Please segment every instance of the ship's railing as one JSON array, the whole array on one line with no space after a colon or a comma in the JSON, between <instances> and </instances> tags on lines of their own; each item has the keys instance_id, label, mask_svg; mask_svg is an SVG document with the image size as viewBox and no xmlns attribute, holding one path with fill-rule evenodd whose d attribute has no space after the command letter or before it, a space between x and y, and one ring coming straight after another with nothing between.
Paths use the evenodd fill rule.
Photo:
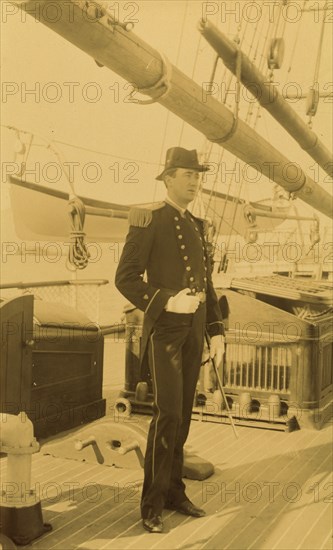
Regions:
<instances>
[{"instance_id":1,"label":"ship's railing","mask_svg":"<svg viewBox=\"0 0 333 550\"><path fill-rule=\"evenodd\" d=\"M236 388L238 389L243 388L266 391L271 391L284 394L289 392L289 388L292 364L292 353L290 347L286 346L258 346L246 344L242 345L231 343L227 347L225 362L225 385L231 389Z\"/></svg>"},{"instance_id":2,"label":"ship's railing","mask_svg":"<svg viewBox=\"0 0 333 550\"><path fill-rule=\"evenodd\" d=\"M81 280L65 280L43 281L23 283L24 282L17 282L0 285L1 294L5 296L14 290L22 294L33 294L35 298L66 305L71 307L83 313L94 322L99 324L100 318L100 287L109 283L107 279L83 279Z\"/></svg>"}]
</instances>

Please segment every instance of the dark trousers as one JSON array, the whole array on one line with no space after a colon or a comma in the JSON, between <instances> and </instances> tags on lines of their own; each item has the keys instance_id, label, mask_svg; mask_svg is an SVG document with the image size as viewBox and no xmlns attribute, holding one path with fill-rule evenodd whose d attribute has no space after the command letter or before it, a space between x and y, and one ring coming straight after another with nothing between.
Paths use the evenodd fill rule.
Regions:
<instances>
[{"instance_id":1,"label":"dark trousers","mask_svg":"<svg viewBox=\"0 0 333 550\"><path fill-rule=\"evenodd\" d=\"M178 314L164 311L160 316L154 326L148 345L148 357L154 392L153 418L150 425L145 458L144 477L141 505L142 517L146 518L155 514L160 515L165 504L178 504L186 500L185 491L185 485L182 480L183 456L183 447L188 435L195 391L200 369L204 340L206 313L205 304L200 304L198 310L193 314Z\"/></svg>"}]
</instances>

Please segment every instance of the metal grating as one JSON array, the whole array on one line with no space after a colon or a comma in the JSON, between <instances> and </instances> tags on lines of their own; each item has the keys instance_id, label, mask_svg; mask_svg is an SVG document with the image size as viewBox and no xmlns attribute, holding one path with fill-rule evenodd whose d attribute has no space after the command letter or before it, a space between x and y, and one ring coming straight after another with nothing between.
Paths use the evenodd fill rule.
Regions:
<instances>
[{"instance_id":1,"label":"metal grating","mask_svg":"<svg viewBox=\"0 0 333 550\"><path fill-rule=\"evenodd\" d=\"M230 285L232 289L242 290L279 297L291 300L300 300L309 303L332 305L332 282L294 279L285 276L275 275L273 276L261 276L255 277L233 278Z\"/></svg>"},{"instance_id":2,"label":"metal grating","mask_svg":"<svg viewBox=\"0 0 333 550\"><path fill-rule=\"evenodd\" d=\"M46 301L58 303L72 307L85 314L88 318L97 323L99 322L100 292L100 286L97 284L82 284L78 283L78 284L59 286L61 285L53 285L41 287L40 286L36 287L32 286L25 291L35 295L35 297Z\"/></svg>"},{"instance_id":3,"label":"metal grating","mask_svg":"<svg viewBox=\"0 0 333 550\"><path fill-rule=\"evenodd\" d=\"M272 347L268 346L242 345L233 343L227 345L225 368L225 386L232 388L245 388L278 392L285 393L289 391L292 356L290 347L284 346L276 346Z\"/></svg>"}]
</instances>

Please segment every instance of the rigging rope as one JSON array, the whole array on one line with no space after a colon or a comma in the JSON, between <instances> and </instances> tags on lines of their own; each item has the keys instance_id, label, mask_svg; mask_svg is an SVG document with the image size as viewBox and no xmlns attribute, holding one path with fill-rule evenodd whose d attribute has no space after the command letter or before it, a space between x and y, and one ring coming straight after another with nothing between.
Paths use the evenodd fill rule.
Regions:
<instances>
[{"instance_id":1,"label":"rigging rope","mask_svg":"<svg viewBox=\"0 0 333 550\"><path fill-rule=\"evenodd\" d=\"M241 48L241 42L243 42L245 35L245 28L241 40L239 37L241 26L239 25L237 30L237 34L234 39L238 47L237 50L237 63L236 78L237 82L234 121L231 131L218 142L223 141L230 138L235 131L239 113L240 95ZM224 205L223 212L219 214L219 225L217 231L215 231L215 242L212 242L212 247L216 247L219 234L223 222L228 225L231 225L224 218L230 195L231 187L233 183L234 175L229 181L228 190L224 200ZM234 209L233 218L229 235L229 244L232 232L240 234L235 228L236 207ZM207 209L211 208L211 203L217 181L218 174L216 173L215 179L210 194ZM226 103L229 90L234 77L230 74L228 87L223 102ZM220 152L218 164L221 163L225 149L220 147ZM218 59L218 55L214 64L211 81L215 75ZM246 119L248 119L252 115L253 109L252 103L250 105ZM235 200L238 201L244 181L243 180L239 189L238 197L231 197ZM252 38L252 42L250 46L250 52L253 47L254 39L259 33L255 32ZM208 159L211 154L212 147L209 148ZM257 45L255 56L256 56L258 47ZM257 32L258 23L256 24L256 30ZM235 158L235 165L237 161Z\"/></svg>"},{"instance_id":2,"label":"rigging rope","mask_svg":"<svg viewBox=\"0 0 333 550\"><path fill-rule=\"evenodd\" d=\"M317 57L315 67L313 82L313 86L318 80L319 72L321 59L323 42L325 27L326 15L327 7L327 3L326 1L324 8L324 10L322 22L321 31L318 48Z\"/></svg>"},{"instance_id":3,"label":"rigging rope","mask_svg":"<svg viewBox=\"0 0 333 550\"><path fill-rule=\"evenodd\" d=\"M200 50L201 34L199 34L197 48L194 61L193 66L191 77L193 79L198 58L199 50ZM181 126L181 128L178 143L180 144L182 140L185 125L185 121L183 119Z\"/></svg>"},{"instance_id":4,"label":"rigging rope","mask_svg":"<svg viewBox=\"0 0 333 550\"><path fill-rule=\"evenodd\" d=\"M228 236L225 249L228 250L231 240L232 236L232 232L237 233L234 226L237 212L237 206L234 209L233 217L231 225L232 229ZM268 22L267 32L264 41L264 48L273 29L273 25ZM250 103L247 114L245 120L249 122L249 118L253 115L254 107L253 103ZM258 120L261 107L260 105L257 105L256 117L254 121L253 128L255 129ZM253 36L251 45L248 53L249 55L254 45L254 37L259 35L258 30L258 25L257 23L256 30ZM227 266L225 262L226 258L221 257L221 262L219 267L219 271ZM226 201L224 206L224 210L222 215L220 218L219 230L221 227L225 212L226 211L227 201ZM243 177L239 189L238 198L240 197L241 191L244 184L244 179ZM259 62L259 66L266 62L264 55ZM233 178L231 178L229 185L228 194L229 196L231 186L233 182ZM256 58L259 44L258 40L255 51L255 56ZM244 34L242 38L244 40ZM265 257L265 254L262 255Z\"/></svg>"},{"instance_id":5,"label":"rigging rope","mask_svg":"<svg viewBox=\"0 0 333 550\"><path fill-rule=\"evenodd\" d=\"M291 70L296 50L296 47L298 40L302 24L304 20L303 14L304 12L305 6L308 0L303 0L303 5L301 9L301 18L296 32L294 44L292 50L288 68L287 72L289 73Z\"/></svg>"},{"instance_id":6,"label":"rigging rope","mask_svg":"<svg viewBox=\"0 0 333 550\"><path fill-rule=\"evenodd\" d=\"M85 243L84 220L85 222L85 207L83 202L77 197L74 186L63 160L61 154L57 149L52 142L48 142L43 138L38 136L46 145L46 149L50 150L58 160L71 190L70 199L68 204L71 229L70 234L70 242L67 267L70 269L70 265L74 266L75 269L84 269L88 264L90 256ZM29 145L28 151L25 152L25 163L27 162L33 140L33 139L37 137L35 134L23 131L11 126L4 126L7 128L14 131L20 142L20 133L29 133L32 137Z\"/></svg>"},{"instance_id":7,"label":"rigging rope","mask_svg":"<svg viewBox=\"0 0 333 550\"><path fill-rule=\"evenodd\" d=\"M239 35L241 28L241 22L237 28L237 33L233 40L237 43L237 59L236 57L238 78L237 81L236 102L234 112L234 119L232 128L224 138L223 140L229 139L236 129L238 119L240 98L240 82L241 60L241 56L238 54L241 50L242 41L245 35L245 32L248 22L247 20L245 27L243 36L240 39ZM229 197L230 193L231 183L230 181L224 205L223 212L219 217L220 222L218 228L215 232L215 242L212 242L212 248L216 247L218 237L224 215ZM216 187L218 175L218 170L217 170L211 191L207 207L207 209L209 208L214 194L214 189L216 192ZM232 73L229 73L229 82L227 86L225 95L223 99L223 103L226 104L227 99L233 77ZM210 82L212 82L216 72L219 56L217 56L214 63L212 74ZM221 164L225 150L223 147L219 149L218 167ZM224 83L227 72L226 66L224 66L224 73L221 80ZM212 141L210 147L208 157L211 155L213 145ZM229 21L229 28L230 26L230 19Z\"/></svg>"},{"instance_id":8,"label":"rigging rope","mask_svg":"<svg viewBox=\"0 0 333 550\"><path fill-rule=\"evenodd\" d=\"M214 143L221 144L229 140L234 134L237 129L239 114L240 97L241 83L241 60L242 54L240 49L238 46L236 57L236 95L233 116L233 122L231 127L229 131L223 136L219 138L212 140Z\"/></svg>"},{"instance_id":9,"label":"rigging rope","mask_svg":"<svg viewBox=\"0 0 333 550\"><path fill-rule=\"evenodd\" d=\"M274 24L268 23L267 28L266 34L263 43L263 50L267 49L267 42L273 43L272 42L276 36L279 24L280 17L282 12L282 7L280 4L280 9L278 21L274 31ZM259 102L255 104L251 104L247 115L248 120L252 115L255 108L256 110L255 116L253 124L253 129L256 129L257 124L258 120L261 116L261 112L262 108ZM267 64L266 63L266 58L262 55L258 65L259 70L263 70L263 65ZM256 47L255 58L256 58L259 45L259 38ZM281 33L285 33L285 23L284 21ZM271 231L275 230L274 229L273 223L271 220ZM270 258L263 253L263 258L269 259ZM268 129L266 126L267 134L268 136ZM265 124L267 120L264 118ZM266 230L265 234L268 232ZM264 22L263 25L264 28Z\"/></svg>"},{"instance_id":10,"label":"rigging rope","mask_svg":"<svg viewBox=\"0 0 333 550\"><path fill-rule=\"evenodd\" d=\"M322 23L320 35L317 55L312 86L309 91L307 113L308 117L308 124L311 129L312 125L312 118L316 113L318 105L319 99L319 81L318 83L320 65L322 52L323 42L325 27L327 6L328 5L326 0L324 7Z\"/></svg>"},{"instance_id":11,"label":"rigging rope","mask_svg":"<svg viewBox=\"0 0 333 550\"><path fill-rule=\"evenodd\" d=\"M14 161L16 162L17 158L21 155L21 159L20 163L21 167L17 173L18 176L22 177L25 171L28 158L33 144L34 138L34 134L28 131L23 131L14 126L1 125L1 127L8 129L14 132L19 146L19 150L15 150L15 154ZM26 143L21 140L21 134L25 134L31 137L26 148Z\"/></svg>"},{"instance_id":12,"label":"rigging rope","mask_svg":"<svg viewBox=\"0 0 333 550\"><path fill-rule=\"evenodd\" d=\"M72 143L59 140L53 140L49 143L64 145L76 149L103 156L122 160L135 162L148 165L157 167L161 166L161 163L147 161L130 157L126 157L112 154L108 152L95 150L82 146ZM1 127L15 131L19 133L26 134L30 134L35 137L37 137L45 142L47 141L43 138L25 130L14 127L1 124ZM45 144L34 143L33 146L36 147L45 147ZM52 152L55 152L55 148L51 147Z\"/></svg>"},{"instance_id":13,"label":"rigging rope","mask_svg":"<svg viewBox=\"0 0 333 550\"><path fill-rule=\"evenodd\" d=\"M163 159L162 155L164 154L165 144L168 126L171 113L168 109L167 111L161 145L159 162L158 165L160 168L163 164ZM181 28L181 33L180 38L178 44L177 54L175 64L178 65L178 61L180 56L181 49L181 45L183 40L185 24L187 14L188 6L188 0L187 0L185 6L183 18ZM155 181L153 197L153 201L155 201L158 182Z\"/></svg>"},{"instance_id":14,"label":"rigging rope","mask_svg":"<svg viewBox=\"0 0 333 550\"><path fill-rule=\"evenodd\" d=\"M114 155L108 152L91 149L83 146L79 146L79 145L58 140L53 140L53 143L57 143L80 150L95 154L108 157L128 161L135 162L152 166L160 166L160 163L141 160L131 157L126 157L118 155Z\"/></svg>"}]
</instances>

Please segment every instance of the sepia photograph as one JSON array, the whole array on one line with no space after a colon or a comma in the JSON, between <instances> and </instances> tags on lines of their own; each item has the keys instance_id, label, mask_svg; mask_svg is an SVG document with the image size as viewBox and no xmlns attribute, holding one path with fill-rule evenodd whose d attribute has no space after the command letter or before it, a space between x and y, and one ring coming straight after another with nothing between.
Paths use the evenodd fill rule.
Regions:
<instances>
[{"instance_id":1,"label":"sepia photograph","mask_svg":"<svg viewBox=\"0 0 333 550\"><path fill-rule=\"evenodd\" d=\"M332 550L333 424L333 129L333 2L329 0L1 0L1 234L0 291L1 354L0 379L0 549L63 550L173 549L194 550Z\"/></svg>"}]
</instances>

